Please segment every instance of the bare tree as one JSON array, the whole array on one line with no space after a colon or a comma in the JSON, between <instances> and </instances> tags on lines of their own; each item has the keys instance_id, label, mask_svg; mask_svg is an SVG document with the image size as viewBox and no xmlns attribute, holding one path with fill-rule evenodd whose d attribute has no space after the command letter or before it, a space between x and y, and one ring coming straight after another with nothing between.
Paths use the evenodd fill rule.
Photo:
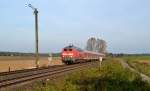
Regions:
<instances>
[{"instance_id":1,"label":"bare tree","mask_svg":"<svg viewBox=\"0 0 150 91\"><path fill-rule=\"evenodd\" d=\"M96 52L102 53L106 53L106 51L107 45L105 40L101 39L97 39L96 48Z\"/></svg>"},{"instance_id":2,"label":"bare tree","mask_svg":"<svg viewBox=\"0 0 150 91\"><path fill-rule=\"evenodd\" d=\"M88 39L87 43L86 50L91 51L96 51L96 39L93 37L92 37Z\"/></svg>"},{"instance_id":3,"label":"bare tree","mask_svg":"<svg viewBox=\"0 0 150 91\"><path fill-rule=\"evenodd\" d=\"M100 53L106 53L106 50L107 46L106 41L102 39L97 39L96 41L96 38L92 37L88 39L86 47L86 50L91 51L97 52Z\"/></svg>"}]
</instances>

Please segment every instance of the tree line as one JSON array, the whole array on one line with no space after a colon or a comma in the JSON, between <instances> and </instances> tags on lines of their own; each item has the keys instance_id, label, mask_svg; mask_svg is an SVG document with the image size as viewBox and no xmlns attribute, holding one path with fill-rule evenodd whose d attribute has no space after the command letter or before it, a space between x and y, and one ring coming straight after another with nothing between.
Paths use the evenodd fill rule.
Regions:
<instances>
[{"instance_id":1,"label":"tree line","mask_svg":"<svg viewBox=\"0 0 150 91\"><path fill-rule=\"evenodd\" d=\"M34 56L36 54L32 53L27 53L15 52L0 52L0 56ZM38 55L42 56L48 56L48 54L46 53L42 53Z\"/></svg>"}]
</instances>

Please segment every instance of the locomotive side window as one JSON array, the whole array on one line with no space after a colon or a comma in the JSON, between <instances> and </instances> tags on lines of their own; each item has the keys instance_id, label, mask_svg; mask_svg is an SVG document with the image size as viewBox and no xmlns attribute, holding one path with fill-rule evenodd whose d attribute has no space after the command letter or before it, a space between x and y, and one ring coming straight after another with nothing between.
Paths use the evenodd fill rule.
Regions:
<instances>
[{"instance_id":1,"label":"locomotive side window","mask_svg":"<svg viewBox=\"0 0 150 91\"><path fill-rule=\"evenodd\" d=\"M83 50L79 48L75 48L80 52L84 51Z\"/></svg>"}]
</instances>

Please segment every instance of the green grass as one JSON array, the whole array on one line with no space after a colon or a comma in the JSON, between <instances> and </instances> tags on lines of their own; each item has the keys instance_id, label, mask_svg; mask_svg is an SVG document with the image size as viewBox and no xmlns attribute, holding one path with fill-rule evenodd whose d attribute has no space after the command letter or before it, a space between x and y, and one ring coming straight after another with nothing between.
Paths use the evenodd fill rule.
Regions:
<instances>
[{"instance_id":1,"label":"green grass","mask_svg":"<svg viewBox=\"0 0 150 91\"><path fill-rule=\"evenodd\" d=\"M150 76L150 65L145 63L142 63L142 61L150 61L150 56L127 56L123 57L124 60L128 62L129 65L137 70L142 73L147 74L145 75Z\"/></svg>"},{"instance_id":2,"label":"green grass","mask_svg":"<svg viewBox=\"0 0 150 91\"><path fill-rule=\"evenodd\" d=\"M82 71L76 71L67 75L67 76L61 78L59 81L51 80L45 83L44 85L39 82L34 86L33 91L150 91L150 84L147 82L142 81L141 77L138 74L134 73L127 69L124 69L121 65L118 59L107 58L103 63L101 68L99 71L98 67L96 68L92 68Z\"/></svg>"}]
</instances>

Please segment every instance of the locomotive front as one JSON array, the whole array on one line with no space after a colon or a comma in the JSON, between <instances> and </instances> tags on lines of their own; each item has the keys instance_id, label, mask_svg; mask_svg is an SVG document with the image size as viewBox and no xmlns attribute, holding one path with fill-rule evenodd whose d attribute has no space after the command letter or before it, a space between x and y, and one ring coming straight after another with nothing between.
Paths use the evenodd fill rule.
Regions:
<instances>
[{"instance_id":1,"label":"locomotive front","mask_svg":"<svg viewBox=\"0 0 150 91\"><path fill-rule=\"evenodd\" d=\"M76 56L74 49L73 50L72 46L67 46L69 47L66 47L62 49L61 58L63 63L68 64L72 64L75 60L75 54Z\"/></svg>"}]
</instances>

